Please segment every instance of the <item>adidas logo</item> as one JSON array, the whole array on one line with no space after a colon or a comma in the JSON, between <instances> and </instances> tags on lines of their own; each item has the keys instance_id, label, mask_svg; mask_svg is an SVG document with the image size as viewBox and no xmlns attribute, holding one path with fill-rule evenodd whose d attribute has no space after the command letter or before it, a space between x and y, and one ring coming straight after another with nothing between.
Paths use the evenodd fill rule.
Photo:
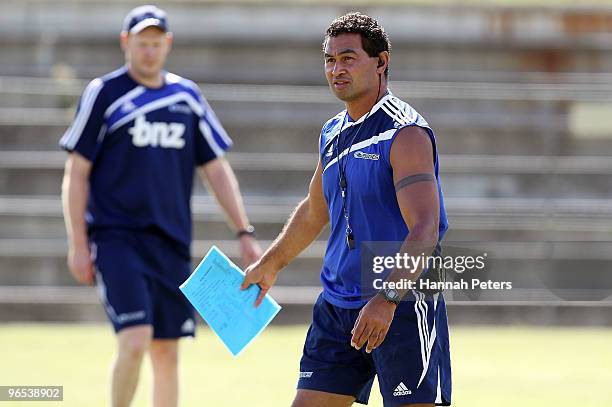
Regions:
<instances>
[{"instance_id":1,"label":"adidas logo","mask_svg":"<svg viewBox=\"0 0 612 407\"><path fill-rule=\"evenodd\" d=\"M193 333L195 329L195 323L193 319L189 318L190 319L185 320L181 327L181 332L184 333Z\"/></svg>"},{"instance_id":2,"label":"adidas logo","mask_svg":"<svg viewBox=\"0 0 612 407\"><path fill-rule=\"evenodd\" d=\"M398 386L395 389L393 393L393 396L401 396L410 395L412 394L411 390L410 390L405 386L403 382L400 382Z\"/></svg>"}]
</instances>

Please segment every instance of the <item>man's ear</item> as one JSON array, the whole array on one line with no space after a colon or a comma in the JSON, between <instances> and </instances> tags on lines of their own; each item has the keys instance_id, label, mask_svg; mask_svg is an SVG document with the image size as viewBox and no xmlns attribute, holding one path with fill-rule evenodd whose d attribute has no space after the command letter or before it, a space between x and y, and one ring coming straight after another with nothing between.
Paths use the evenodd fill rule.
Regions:
<instances>
[{"instance_id":1,"label":"man's ear","mask_svg":"<svg viewBox=\"0 0 612 407\"><path fill-rule=\"evenodd\" d=\"M127 32L123 31L120 34L120 43L121 49L125 52L127 48L128 37L129 35Z\"/></svg>"},{"instance_id":2,"label":"man's ear","mask_svg":"<svg viewBox=\"0 0 612 407\"><path fill-rule=\"evenodd\" d=\"M387 68L388 65L390 60L390 55L388 51L383 51L379 53L378 60L377 69L377 73L382 74L384 73Z\"/></svg>"},{"instance_id":3,"label":"man's ear","mask_svg":"<svg viewBox=\"0 0 612 407\"><path fill-rule=\"evenodd\" d=\"M169 49L171 49L173 44L173 33L171 32L167 32L166 34L166 38Z\"/></svg>"}]
</instances>

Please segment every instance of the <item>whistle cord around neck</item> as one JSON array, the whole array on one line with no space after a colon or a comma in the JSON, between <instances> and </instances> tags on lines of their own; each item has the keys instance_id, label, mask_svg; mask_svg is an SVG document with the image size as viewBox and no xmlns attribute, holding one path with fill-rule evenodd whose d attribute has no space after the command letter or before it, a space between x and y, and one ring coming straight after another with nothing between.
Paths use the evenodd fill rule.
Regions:
<instances>
[{"instance_id":1,"label":"whistle cord around neck","mask_svg":"<svg viewBox=\"0 0 612 407\"><path fill-rule=\"evenodd\" d=\"M348 111L345 113L338 137L336 143L336 158L338 166L338 170L339 186L341 191L342 205L342 210L346 223L345 233L347 246L351 249L355 249L355 241L353 232L350 223L350 219L347 202L348 194L348 184L346 171L348 164L350 151L362 128L362 127L374 109L379 100L382 81L380 74L379 76L379 85L376 100L374 104L362 121L352 137L347 149L342 151L346 151L345 157L341 157L340 149L341 139L341 134L346 122L348 115Z\"/></svg>"}]
</instances>

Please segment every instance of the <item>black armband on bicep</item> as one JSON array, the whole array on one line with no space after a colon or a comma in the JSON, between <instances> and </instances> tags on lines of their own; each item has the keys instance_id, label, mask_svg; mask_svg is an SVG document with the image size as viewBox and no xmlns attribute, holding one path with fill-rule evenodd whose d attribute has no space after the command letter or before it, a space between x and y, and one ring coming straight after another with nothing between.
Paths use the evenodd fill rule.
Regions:
<instances>
[{"instance_id":1,"label":"black armband on bicep","mask_svg":"<svg viewBox=\"0 0 612 407\"><path fill-rule=\"evenodd\" d=\"M406 177L402 179L395 184L395 188L396 192L410 185L417 183L426 181L430 181L435 182L435 176L430 173L421 173Z\"/></svg>"}]
</instances>

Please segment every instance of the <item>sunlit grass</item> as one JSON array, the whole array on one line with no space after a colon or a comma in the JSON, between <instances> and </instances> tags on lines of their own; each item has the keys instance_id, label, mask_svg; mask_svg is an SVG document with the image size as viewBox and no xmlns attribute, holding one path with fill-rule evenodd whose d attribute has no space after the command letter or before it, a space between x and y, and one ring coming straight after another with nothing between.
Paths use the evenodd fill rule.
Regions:
<instances>
[{"instance_id":1,"label":"sunlit grass","mask_svg":"<svg viewBox=\"0 0 612 407\"><path fill-rule=\"evenodd\" d=\"M450 328L453 364L454 406L464 407L485 406L579 406L583 407L612 405L612 329L527 328L523 327L462 327ZM183 340L181 359L182 382L181 406L248 407L263 407L288 406L293 397L304 336L307 326L271 326L241 357L233 358L209 329L200 329L195 341ZM77 407L107 406L110 365L115 345L112 330L106 325L6 324L0 328L0 346L1 352L0 385L64 385L64 402L47 404ZM144 367L134 406L148 406L151 378L148 362ZM372 393L370 405L383 406L376 387ZM41 406L40 402L33 403L21 402L19 406Z\"/></svg>"}]
</instances>

